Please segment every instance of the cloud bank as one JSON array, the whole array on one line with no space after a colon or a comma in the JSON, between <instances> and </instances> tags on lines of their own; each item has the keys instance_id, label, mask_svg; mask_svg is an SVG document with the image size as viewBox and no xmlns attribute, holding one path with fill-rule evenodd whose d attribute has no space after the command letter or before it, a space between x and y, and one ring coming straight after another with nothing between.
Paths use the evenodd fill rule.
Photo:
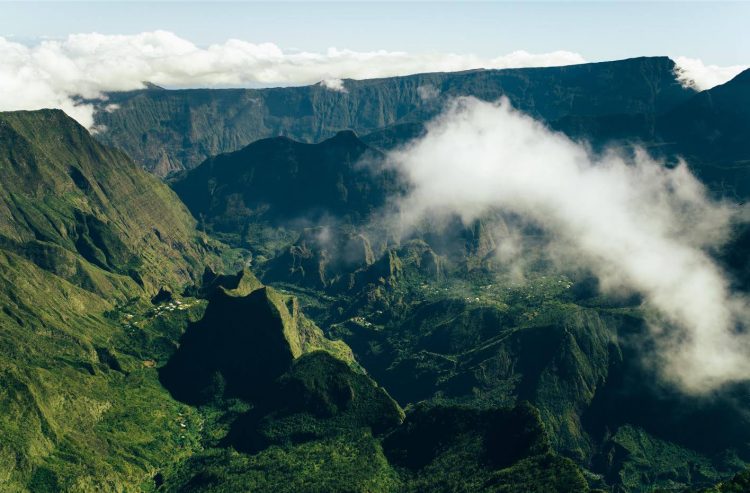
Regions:
<instances>
[{"instance_id":1,"label":"cloud bank","mask_svg":"<svg viewBox=\"0 0 750 493\"><path fill-rule=\"evenodd\" d=\"M677 66L677 73L678 79L685 87L693 87L699 90L706 90L729 81L743 71L750 68L750 65L738 65L721 67L716 65L705 65L702 60L681 56L674 59Z\"/></svg>"},{"instance_id":2,"label":"cloud bank","mask_svg":"<svg viewBox=\"0 0 750 493\"><path fill-rule=\"evenodd\" d=\"M331 48L324 53L285 51L271 43L256 44L234 39L202 48L165 30L131 35L74 34L63 40L48 40L29 47L0 37L0 110L35 109L47 107L61 108L89 129L93 123L93 107L79 102L76 98L99 99L104 92L140 89L145 81L173 88L198 87L254 87L276 85L302 85L348 78L363 79L435 71L453 71L477 68L502 68L577 64L585 61L579 54L563 51L541 54L533 54L521 51L494 58L438 53L416 55L402 52L377 51L361 52ZM336 90L340 85L326 83L326 87Z\"/></svg>"},{"instance_id":3,"label":"cloud bank","mask_svg":"<svg viewBox=\"0 0 750 493\"><path fill-rule=\"evenodd\" d=\"M410 193L398 202L402 226L409 227L425 219L458 215L467 223L498 209L543 228L553 239L554 255L594 272L605 290L622 290L641 293L659 351L657 355L663 375L689 392L704 392L729 382L747 379L750 374L750 338L737 332L750 319L747 300L731 292L726 276L706 252L726 240L734 210L729 204L712 201L684 163L670 170L641 151L629 159L612 153L593 157L587 149L511 108L507 100L493 105L470 97L455 100L444 114L431 123L425 136L388 156L410 186Z\"/></svg>"}]
</instances>

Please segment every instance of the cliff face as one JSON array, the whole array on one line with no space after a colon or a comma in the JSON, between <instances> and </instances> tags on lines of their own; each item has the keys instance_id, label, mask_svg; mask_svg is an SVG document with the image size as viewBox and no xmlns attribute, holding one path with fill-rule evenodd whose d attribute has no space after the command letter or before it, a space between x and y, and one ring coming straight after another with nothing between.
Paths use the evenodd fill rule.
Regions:
<instances>
[{"instance_id":1,"label":"cliff face","mask_svg":"<svg viewBox=\"0 0 750 493\"><path fill-rule=\"evenodd\" d=\"M553 123L553 127L576 139L583 139L598 147L640 144L656 157L674 161L678 156L686 160L692 171L715 192L744 200L750 195L750 167L750 150L748 146L750 130L750 71L746 70L726 83L695 94L679 104L660 113L593 115L569 115ZM389 132L381 131L365 140L372 144L381 142L402 141L410 129L398 127Z\"/></svg>"},{"instance_id":2,"label":"cliff face","mask_svg":"<svg viewBox=\"0 0 750 493\"><path fill-rule=\"evenodd\" d=\"M99 110L95 123L107 127L97 138L125 151L147 169L163 176L177 170L195 167L209 156L236 150L260 138L282 135L305 142L317 142L330 137L340 130L350 129L362 134L399 123L423 122L439 112L446 100L459 96L471 96L493 101L505 96L519 109L545 121L554 121L570 115L590 115L660 113L688 99L695 91L681 87L674 77L674 62L664 56L561 67L471 71L458 73L436 73L358 81L344 81L346 91L333 91L319 84L303 87L262 89L192 90L166 90L154 88L131 92L110 94L107 103L120 106L116 111Z\"/></svg>"}]
</instances>

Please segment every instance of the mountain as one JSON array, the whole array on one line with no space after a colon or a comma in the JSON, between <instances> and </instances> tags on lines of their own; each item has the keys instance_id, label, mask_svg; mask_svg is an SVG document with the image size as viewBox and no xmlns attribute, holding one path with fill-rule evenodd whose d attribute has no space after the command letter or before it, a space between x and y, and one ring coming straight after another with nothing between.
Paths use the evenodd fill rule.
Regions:
<instances>
[{"instance_id":1,"label":"mountain","mask_svg":"<svg viewBox=\"0 0 750 493\"><path fill-rule=\"evenodd\" d=\"M232 243L264 243L265 235L282 236L286 230L295 231L306 225L317 224L329 217L348 222L362 222L386 203L387 198L398 192L398 184L394 172L367 165L368 161L377 164L382 154L365 144L351 131L343 131L318 144L307 144L280 137L259 140L238 151L209 158L198 167L176 177L172 182L172 187L200 222L201 228L214 233L233 236Z\"/></svg>"},{"instance_id":2,"label":"mountain","mask_svg":"<svg viewBox=\"0 0 750 493\"><path fill-rule=\"evenodd\" d=\"M0 369L0 470L2 491L112 491L138 488L157 464L188 451L190 447L174 454L181 435L172 423L177 404L159 384L154 365L171 345L169 332L200 311L200 302L157 318L149 299L161 289L176 291L198 278L204 264L218 263L219 244L196 231L194 219L167 186L137 166L121 152L99 144L86 130L59 110L0 113Z\"/></svg>"},{"instance_id":3,"label":"mountain","mask_svg":"<svg viewBox=\"0 0 750 493\"><path fill-rule=\"evenodd\" d=\"M428 484L430 492L464 483L463 490L520 492L535 489L559 493L588 491L588 485L576 464L554 453L537 410L528 403L512 409L477 411L456 406L422 406L405 415L400 406L354 360L343 342L327 340L316 326L300 312L297 299L264 286L246 270L237 277L227 277L215 284L202 319L188 327L168 362L160 371L162 382L177 399L202 405L207 436L221 439L207 440L208 448L161 472L158 480L165 491L282 491L321 490L335 492L358 491L423 491ZM471 470L471 481L466 482L463 474ZM549 471L541 477L536 471Z\"/></svg>"},{"instance_id":4,"label":"mountain","mask_svg":"<svg viewBox=\"0 0 750 493\"><path fill-rule=\"evenodd\" d=\"M116 298L141 290L155 293L161 284L180 286L192 281L208 252L208 240L195 232L195 221L169 188L141 170L124 154L100 144L83 128L58 109L34 112L0 113L0 241L4 250L17 254L74 284L101 295L111 295Z\"/></svg>"},{"instance_id":5,"label":"mountain","mask_svg":"<svg viewBox=\"0 0 750 493\"><path fill-rule=\"evenodd\" d=\"M657 133L662 141L672 147L689 162L699 163L697 170L702 179L719 187L731 190L736 195L742 198L750 197L750 148L747 143L750 136L750 68L726 83L702 92L659 117L657 121Z\"/></svg>"},{"instance_id":6,"label":"mountain","mask_svg":"<svg viewBox=\"0 0 750 493\"><path fill-rule=\"evenodd\" d=\"M215 379L219 379L222 395L236 396L252 399L269 392L269 386L291 366L293 361L308 352L325 349L343 359L351 360L350 350L342 342L334 343L324 338L322 332L300 312L297 300L262 285L249 271L244 271L243 279L251 278L250 284L243 282L235 289L217 288L209 298L206 311L201 321L188 329L181 339L179 348L160 372L163 383L179 400L200 404L217 391Z\"/></svg>"},{"instance_id":7,"label":"mountain","mask_svg":"<svg viewBox=\"0 0 750 493\"><path fill-rule=\"evenodd\" d=\"M695 91L683 87L675 80L675 63L667 57L645 57L625 60L560 67L469 71L456 73L437 73L356 81L344 80L345 91L334 91L321 84L303 87L260 89L213 89L167 90L151 87L143 90L111 94L96 114L96 125L105 129L96 135L101 141L121 148L147 169L164 176L172 172L195 167L210 156L239 149L258 139L282 135L303 142L317 142L331 137L341 130L352 130L363 135L397 123L424 122L439 112L446 100L458 96L471 96L493 101L506 96L516 108L548 123L571 115L648 114L662 113L691 97Z\"/></svg>"},{"instance_id":8,"label":"mountain","mask_svg":"<svg viewBox=\"0 0 750 493\"><path fill-rule=\"evenodd\" d=\"M0 488L4 491L209 491L251 487L256 491L296 491L315 485L328 491L394 491L420 480L398 470L397 460L382 448L385 437L401 427L406 416L396 401L362 369L344 342L331 340L302 310L297 297L264 285L246 268L235 275L214 272L235 255L222 245L195 230L195 221L169 188L120 153L98 143L83 128L59 111L0 113L0 301L0 435ZM471 467L479 477L509 492L519 474L535 485L534 469L540 462L553 464L560 477L546 479L547 490L564 492L583 481L578 467L547 448L535 446L518 450L501 462L486 464L484 449L497 454L497 444L482 444L486 420L476 426L449 407L442 419L473 447L472 454L455 463L455 472ZM327 155L334 173L359 173L337 148L371 152L349 133L334 138L334 145L305 146L300 158L300 176L306 181L319 174L304 167ZM379 195L356 186L365 179L343 180L353 191L331 197L326 187L308 197L338 211L362 207L363 215ZM523 443L548 443L532 410L520 439ZM518 422L513 414L502 413L499 440ZM258 173L259 177L294 181L295 171ZM427 443L419 449L435 457L444 453L440 444ZM287 217L283 199L277 216L272 208L271 219ZM284 192L281 186L266 197ZM297 146L286 147L294 156Z\"/></svg>"},{"instance_id":9,"label":"mountain","mask_svg":"<svg viewBox=\"0 0 750 493\"><path fill-rule=\"evenodd\" d=\"M405 189L393 171L378 165L383 151L418 135L451 95L470 94L489 100L506 94L517 106L572 137L590 140L593 148L639 143L669 161L682 154L718 193L721 182L742 191L745 154L747 74L700 94L677 84L669 58L646 58L571 67L434 74L344 83L347 93L316 86L268 90L170 91L158 87L110 96L119 109L97 116L109 129L93 136L59 111L0 113L0 434L0 491L292 492L299 491L362 492L438 491L559 492L743 491L750 459L750 384L730 384L707 396L687 395L663 382L648 361L649 309L640 297L599 293L597 280L584 270L554 263L539 245L551 240L532 226L522 227L523 275L499 255L514 218L494 211L467 225L458 217L400 232L382 211ZM737 289L747 288L747 227L719 258L736 278ZM163 164L162 172L192 164L169 177L169 187L105 141Z\"/></svg>"},{"instance_id":10,"label":"mountain","mask_svg":"<svg viewBox=\"0 0 750 493\"><path fill-rule=\"evenodd\" d=\"M750 129L750 71L746 70L726 83L696 94L664 112L649 112L637 114L585 115L568 116L553 123L553 127L574 138L586 140L599 147L642 145L654 156L672 161L679 157L684 158L694 173L718 193L745 201L750 195L750 183L748 172L750 160L750 148L748 139ZM387 139L380 131L364 140L377 142ZM408 130L398 128L389 133L406 137Z\"/></svg>"}]
</instances>

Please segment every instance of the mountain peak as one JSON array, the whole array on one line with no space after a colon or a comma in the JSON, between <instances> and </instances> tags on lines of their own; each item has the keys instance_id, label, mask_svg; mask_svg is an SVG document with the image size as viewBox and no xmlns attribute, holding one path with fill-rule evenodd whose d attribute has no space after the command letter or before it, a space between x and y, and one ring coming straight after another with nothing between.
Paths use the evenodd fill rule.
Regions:
<instances>
[{"instance_id":1,"label":"mountain peak","mask_svg":"<svg viewBox=\"0 0 750 493\"><path fill-rule=\"evenodd\" d=\"M358 136L353 130L348 129L344 130L340 130L332 137L323 141L322 144L332 145L342 147L368 147Z\"/></svg>"}]
</instances>

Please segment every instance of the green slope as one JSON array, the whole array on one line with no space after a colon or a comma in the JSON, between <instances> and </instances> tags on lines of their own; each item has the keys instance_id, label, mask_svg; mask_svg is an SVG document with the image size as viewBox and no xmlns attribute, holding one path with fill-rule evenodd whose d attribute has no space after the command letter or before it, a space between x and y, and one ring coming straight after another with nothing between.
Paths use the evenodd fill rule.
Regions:
<instances>
[{"instance_id":1,"label":"green slope","mask_svg":"<svg viewBox=\"0 0 750 493\"><path fill-rule=\"evenodd\" d=\"M200 274L199 265L212 259L212 242L195 232L194 221L169 188L136 166L120 152L106 148L91 138L88 132L60 111L0 113L0 404L0 491L124 491L148 486L155 465L189 453L194 444L173 421L180 412L189 418L195 413L173 400L160 384L154 367L171 345L169 331L177 331L200 308L200 304L159 317L145 314L152 311L148 298L162 286L182 287Z\"/></svg>"},{"instance_id":2,"label":"green slope","mask_svg":"<svg viewBox=\"0 0 750 493\"><path fill-rule=\"evenodd\" d=\"M101 145L90 136L87 131L59 110L44 110L36 112L13 112L0 114L0 239L3 248L28 258L42 268L99 294L119 298L142 290L155 293L161 284L180 286L189 282L201 271L204 258L210 253L209 241L196 233L194 220L172 192L155 178L143 172L122 153Z\"/></svg>"}]
</instances>

